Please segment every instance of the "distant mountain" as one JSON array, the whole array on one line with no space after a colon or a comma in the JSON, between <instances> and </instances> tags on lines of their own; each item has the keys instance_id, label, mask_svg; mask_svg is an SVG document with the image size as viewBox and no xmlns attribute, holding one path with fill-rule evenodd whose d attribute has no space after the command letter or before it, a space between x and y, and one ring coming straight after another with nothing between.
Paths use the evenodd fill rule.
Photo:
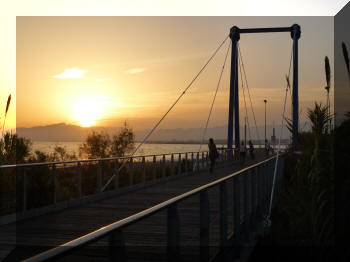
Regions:
<instances>
[{"instance_id":1,"label":"distant mountain","mask_svg":"<svg viewBox=\"0 0 350 262\"><path fill-rule=\"evenodd\" d=\"M180 141L185 142L198 142L202 140L203 132L203 128L180 128L176 129L160 129L155 131L149 139L149 141L164 142L175 142L175 143ZM227 136L227 126L218 126L216 127L212 127L207 129L205 136L207 138L211 137L218 141L225 141L226 144ZM247 140L251 139L256 141L258 138L263 141L264 137L264 127L259 125L258 130L259 137L256 134L256 127L250 127L250 135L249 130L247 127ZM135 131L136 137L137 140L141 140L151 130L141 130L139 131ZM273 126L267 126L266 129L267 137L270 141L273 131ZM282 139L289 139L290 134L286 127L284 128L283 135ZM280 126L275 126L275 136L277 140L280 132ZM244 127L240 127L240 139L243 140L244 138Z\"/></svg>"},{"instance_id":2,"label":"distant mountain","mask_svg":"<svg viewBox=\"0 0 350 262\"><path fill-rule=\"evenodd\" d=\"M80 141L84 141L87 136L89 132L96 131L105 131L109 133L118 131L121 128L115 127L111 128L101 127L94 127L86 128L75 125L68 125L64 123L60 123L56 124L43 126L37 126L29 128L17 128L16 131L18 135L23 136L29 138L34 141L46 141L61 142Z\"/></svg>"},{"instance_id":3,"label":"distant mountain","mask_svg":"<svg viewBox=\"0 0 350 262\"><path fill-rule=\"evenodd\" d=\"M37 126L29 128L17 128L16 131L18 135L29 138L34 141L48 141L59 142L80 141L84 141L88 134L93 131L105 131L111 135L119 132L120 127L94 127L86 128L75 125L70 125L63 123L56 124L43 126ZM155 131L147 141L154 142L170 142L174 143L181 142L197 142L201 141L203 134L203 128L178 128L174 129L160 129ZM209 128L208 127L205 138L213 137L217 141L226 141L227 137L227 126L218 126ZM148 128L143 130L134 130L136 141L140 141L147 135L150 130ZM247 139L257 140L256 127L250 127L250 136L249 131L247 127ZM264 126L259 126L258 129L260 140L264 139ZM267 126L267 136L270 141L271 138L273 126ZM289 131L284 127L284 132L283 139L288 139L290 135ZM278 140L280 130L280 126L275 126L275 135ZM241 127L241 140L244 139L244 127Z\"/></svg>"}]
</instances>

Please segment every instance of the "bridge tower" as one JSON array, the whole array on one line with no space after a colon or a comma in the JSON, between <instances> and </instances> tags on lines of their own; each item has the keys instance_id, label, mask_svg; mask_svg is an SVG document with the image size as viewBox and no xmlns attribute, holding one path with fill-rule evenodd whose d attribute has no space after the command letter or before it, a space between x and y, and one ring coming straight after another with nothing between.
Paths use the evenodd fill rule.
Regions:
<instances>
[{"instance_id":1,"label":"bridge tower","mask_svg":"<svg viewBox=\"0 0 350 262\"><path fill-rule=\"evenodd\" d=\"M240 136L239 113L238 72L238 50L237 46L241 33L261 33L284 32L290 32L293 43L293 76L292 99L292 122L293 126L292 139L293 147L295 148L297 144L298 129L299 123L299 113L298 90L298 43L301 33L300 27L298 24L294 24L290 27L261 28L241 29L234 25L230 30L230 36L232 43L231 59L230 84L229 110L228 127L227 149L232 149L233 139L233 124L234 122L235 138L235 146L237 150L240 146Z\"/></svg>"},{"instance_id":2,"label":"bridge tower","mask_svg":"<svg viewBox=\"0 0 350 262\"><path fill-rule=\"evenodd\" d=\"M228 129L228 133L227 148L232 150L233 138L233 120L235 124L235 147L236 149L240 147L239 116L239 105L238 82L238 50L237 45L240 38L239 27L233 26L230 31L230 37L232 42L231 61L230 85L229 109Z\"/></svg>"}]
</instances>

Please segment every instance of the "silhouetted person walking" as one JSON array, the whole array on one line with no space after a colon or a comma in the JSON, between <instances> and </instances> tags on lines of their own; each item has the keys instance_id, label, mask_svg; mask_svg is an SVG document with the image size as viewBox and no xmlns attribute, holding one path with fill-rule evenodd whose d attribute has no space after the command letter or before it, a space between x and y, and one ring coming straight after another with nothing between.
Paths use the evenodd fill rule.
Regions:
<instances>
[{"instance_id":1,"label":"silhouetted person walking","mask_svg":"<svg viewBox=\"0 0 350 262\"><path fill-rule=\"evenodd\" d=\"M209 171L211 172L209 173L213 173L213 168L215 164L216 159L218 156L218 152L215 144L213 138L210 138L209 141L208 145L209 151L210 167Z\"/></svg>"},{"instance_id":2,"label":"silhouetted person walking","mask_svg":"<svg viewBox=\"0 0 350 262\"><path fill-rule=\"evenodd\" d=\"M240 148L240 158L241 164L244 164L245 163L246 151L246 146L242 140Z\"/></svg>"},{"instance_id":3,"label":"silhouetted person walking","mask_svg":"<svg viewBox=\"0 0 350 262\"><path fill-rule=\"evenodd\" d=\"M265 145L266 157L270 156L269 155L270 147L270 143L269 145L267 138L265 141Z\"/></svg>"},{"instance_id":4,"label":"silhouetted person walking","mask_svg":"<svg viewBox=\"0 0 350 262\"><path fill-rule=\"evenodd\" d=\"M254 160L255 158L254 152L254 148L253 144L251 140L250 139L248 143L249 145L249 151L251 159Z\"/></svg>"}]
</instances>

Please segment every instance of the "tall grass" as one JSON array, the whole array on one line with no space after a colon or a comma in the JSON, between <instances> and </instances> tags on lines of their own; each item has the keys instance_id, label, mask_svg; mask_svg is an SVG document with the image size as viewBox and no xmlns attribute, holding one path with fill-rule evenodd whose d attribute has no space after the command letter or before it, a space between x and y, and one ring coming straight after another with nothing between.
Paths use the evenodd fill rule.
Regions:
<instances>
[{"instance_id":1,"label":"tall grass","mask_svg":"<svg viewBox=\"0 0 350 262\"><path fill-rule=\"evenodd\" d=\"M325 58L325 66L326 84L327 84L325 88L327 92L327 100L326 105L328 109L329 125L327 129L331 130L331 126L330 109L330 101L329 97L330 89L330 85L331 73L329 60L327 56Z\"/></svg>"},{"instance_id":2,"label":"tall grass","mask_svg":"<svg viewBox=\"0 0 350 262\"><path fill-rule=\"evenodd\" d=\"M339 133L338 128L331 129L331 120L329 95L331 87L331 73L329 60L327 56L324 59L327 97L326 106L315 102L313 108L308 108L307 115L312 127L311 132L301 132L298 136L298 147L299 155L290 150L286 160L285 179L283 186L279 189L279 201L272 220L273 229L272 234L273 243L279 245L292 245L296 247L300 246L304 248L312 247L310 255L313 260L318 261L329 258L333 255L329 252L331 247L334 246L334 224L335 220L334 215L334 178L335 174L334 165L334 159L335 153L333 144L335 131ZM349 61L345 44L343 44L343 52L348 74L349 72ZM287 119L287 128L292 132L292 123L290 119ZM280 220L284 221L283 225Z\"/></svg>"},{"instance_id":3,"label":"tall grass","mask_svg":"<svg viewBox=\"0 0 350 262\"><path fill-rule=\"evenodd\" d=\"M11 99L11 93L8 97L5 110L4 118L2 128L2 135L3 137L5 125L7 114L9 110ZM0 119L1 121L1 116Z\"/></svg>"}]
</instances>

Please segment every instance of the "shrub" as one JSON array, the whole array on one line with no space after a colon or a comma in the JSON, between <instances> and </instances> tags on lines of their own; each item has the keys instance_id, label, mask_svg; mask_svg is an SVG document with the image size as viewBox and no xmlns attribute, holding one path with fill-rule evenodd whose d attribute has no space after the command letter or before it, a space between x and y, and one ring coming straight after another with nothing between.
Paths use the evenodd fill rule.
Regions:
<instances>
[{"instance_id":1,"label":"shrub","mask_svg":"<svg viewBox=\"0 0 350 262\"><path fill-rule=\"evenodd\" d=\"M82 156L86 156L90 159L99 158L105 158L109 156L110 146L111 141L108 134L104 132L99 133L94 131L90 134L89 134L85 142L80 146L79 151L79 155Z\"/></svg>"}]
</instances>

